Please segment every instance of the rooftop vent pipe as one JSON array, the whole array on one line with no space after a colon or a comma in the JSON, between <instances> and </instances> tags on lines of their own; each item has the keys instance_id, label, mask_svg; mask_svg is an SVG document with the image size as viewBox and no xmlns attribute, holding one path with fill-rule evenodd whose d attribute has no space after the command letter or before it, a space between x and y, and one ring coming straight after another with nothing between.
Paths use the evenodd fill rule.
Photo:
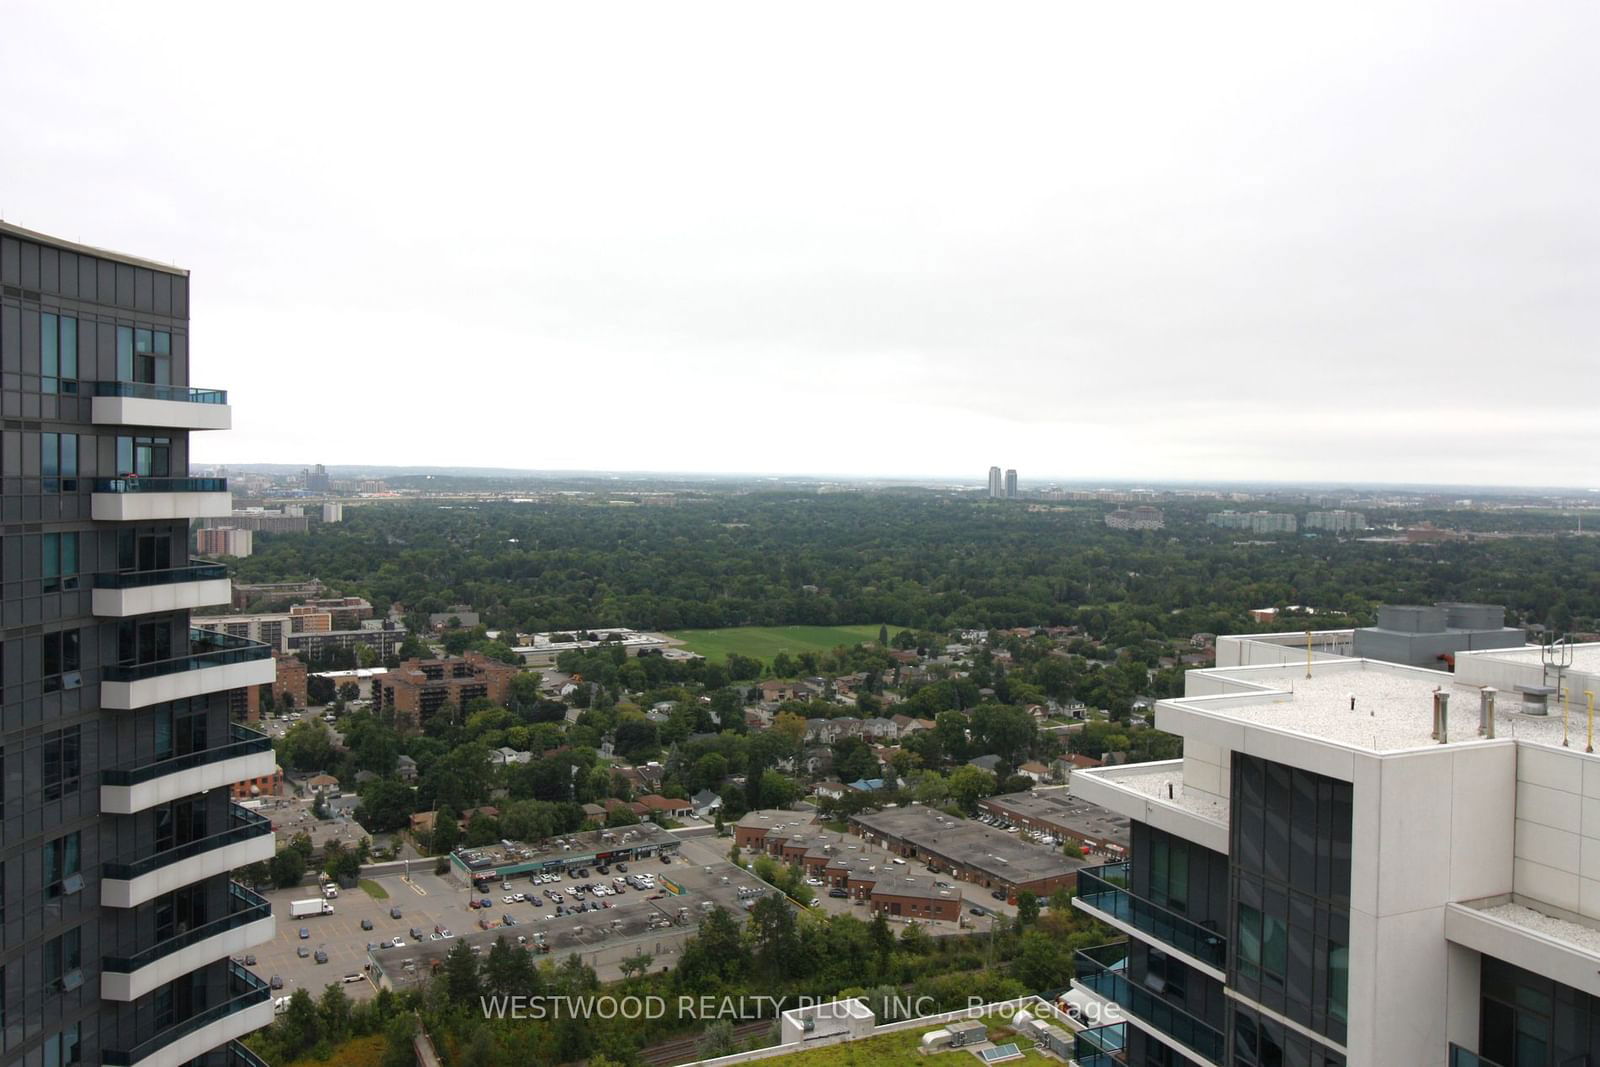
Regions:
<instances>
[{"instance_id":1,"label":"rooftop vent pipe","mask_svg":"<svg viewBox=\"0 0 1600 1067\"><path fill-rule=\"evenodd\" d=\"M1434 702L1434 738L1441 744L1448 744L1448 707L1449 693L1442 691L1435 691L1433 696Z\"/></svg>"},{"instance_id":2,"label":"rooftop vent pipe","mask_svg":"<svg viewBox=\"0 0 1600 1067\"><path fill-rule=\"evenodd\" d=\"M1479 735L1492 740L1495 736L1495 725L1494 714L1496 689L1492 687L1486 687L1481 690L1480 697L1480 716Z\"/></svg>"}]
</instances>

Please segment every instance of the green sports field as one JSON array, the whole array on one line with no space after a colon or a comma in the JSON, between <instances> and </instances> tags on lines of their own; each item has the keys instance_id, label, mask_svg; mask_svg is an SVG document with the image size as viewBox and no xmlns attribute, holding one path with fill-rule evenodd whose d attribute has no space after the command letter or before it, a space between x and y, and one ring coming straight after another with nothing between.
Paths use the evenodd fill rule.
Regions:
<instances>
[{"instance_id":1,"label":"green sports field","mask_svg":"<svg viewBox=\"0 0 1600 1067\"><path fill-rule=\"evenodd\" d=\"M687 648L714 661L724 660L731 652L759 659L768 665L780 650L793 656L808 651L822 653L841 645L854 645L869 641L877 641L879 625L830 626L749 627L675 631L667 635L684 642ZM890 634L897 628L890 625Z\"/></svg>"}]
</instances>

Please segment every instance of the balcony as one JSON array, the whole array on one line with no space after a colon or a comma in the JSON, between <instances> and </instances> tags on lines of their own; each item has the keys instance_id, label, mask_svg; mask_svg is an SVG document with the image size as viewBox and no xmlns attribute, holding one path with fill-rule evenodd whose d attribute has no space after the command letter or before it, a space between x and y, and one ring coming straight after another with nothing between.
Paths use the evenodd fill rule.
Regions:
<instances>
[{"instance_id":1,"label":"balcony","mask_svg":"<svg viewBox=\"0 0 1600 1067\"><path fill-rule=\"evenodd\" d=\"M228 1058L226 1067L270 1067L266 1062L238 1040L233 1040L227 1048Z\"/></svg>"},{"instance_id":2,"label":"balcony","mask_svg":"<svg viewBox=\"0 0 1600 1067\"><path fill-rule=\"evenodd\" d=\"M1133 935L1158 941L1163 949L1176 950L1185 960L1220 981L1225 981L1227 941L1221 934L1129 891L1132 864L1125 862L1080 870L1074 905L1096 918Z\"/></svg>"},{"instance_id":3,"label":"balcony","mask_svg":"<svg viewBox=\"0 0 1600 1067\"><path fill-rule=\"evenodd\" d=\"M1449 1047L1448 1067L1501 1067L1496 1061L1491 1061L1452 1043Z\"/></svg>"},{"instance_id":4,"label":"balcony","mask_svg":"<svg viewBox=\"0 0 1600 1067\"><path fill-rule=\"evenodd\" d=\"M130 382L92 382L91 422L100 426L158 427L185 430L225 430L231 428L231 412L226 391Z\"/></svg>"},{"instance_id":5,"label":"balcony","mask_svg":"<svg viewBox=\"0 0 1600 1067\"><path fill-rule=\"evenodd\" d=\"M275 681L276 667L268 645L202 629L190 629L190 654L155 662L102 668L100 706L106 710L135 710L159 703Z\"/></svg>"},{"instance_id":6,"label":"balcony","mask_svg":"<svg viewBox=\"0 0 1600 1067\"><path fill-rule=\"evenodd\" d=\"M186 566L162 570L102 573L93 577L92 614L102 618L122 618L161 612L179 611L230 603L231 585L224 565L193 560Z\"/></svg>"},{"instance_id":7,"label":"balcony","mask_svg":"<svg viewBox=\"0 0 1600 1067\"><path fill-rule=\"evenodd\" d=\"M229 962L229 999L188 1017L161 1031L143 1043L126 1050L103 1049L101 1063L115 1067L177 1067L271 1023L273 1018L271 991L265 982L240 966Z\"/></svg>"},{"instance_id":8,"label":"balcony","mask_svg":"<svg viewBox=\"0 0 1600 1067\"><path fill-rule=\"evenodd\" d=\"M1149 990L1129 981L1126 975L1126 942L1118 942L1076 952L1074 985L1118 1006L1130 1021L1166 1044L1175 1046L1187 1056L1203 1063L1218 1064L1223 1061L1224 1041L1222 1033L1199 1018L1164 1000Z\"/></svg>"},{"instance_id":9,"label":"balcony","mask_svg":"<svg viewBox=\"0 0 1600 1067\"><path fill-rule=\"evenodd\" d=\"M1079 1067L1119 1067L1126 1062L1126 1023L1114 1023L1080 1030L1075 1033L1073 1058Z\"/></svg>"},{"instance_id":10,"label":"balcony","mask_svg":"<svg viewBox=\"0 0 1600 1067\"><path fill-rule=\"evenodd\" d=\"M107 907L130 908L187 885L252 863L269 861L275 853L275 841L270 820L236 805L230 805L230 827L220 832L179 845L129 863L104 863L101 870L101 904Z\"/></svg>"},{"instance_id":11,"label":"balcony","mask_svg":"<svg viewBox=\"0 0 1600 1067\"><path fill-rule=\"evenodd\" d=\"M150 522L168 520L189 520L211 517L224 517L231 514L232 503L226 479L216 478L127 477L95 479L92 484L92 518L96 521L127 522Z\"/></svg>"},{"instance_id":12,"label":"balcony","mask_svg":"<svg viewBox=\"0 0 1600 1067\"><path fill-rule=\"evenodd\" d=\"M146 764L135 768L102 770L100 780L100 810L102 814L129 815L170 801L250 779L272 774L276 765L270 737L233 723L230 743Z\"/></svg>"},{"instance_id":13,"label":"balcony","mask_svg":"<svg viewBox=\"0 0 1600 1067\"><path fill-rule=\"evenodd\" d=\"M101 995L105 1000L131 1002L169 982L218 960L237 955L272 939L276 932L270 901L235 883L230 885L230 914L165 940L131 957L105 957L102 962Z\"/></svg>"}]
</instances>

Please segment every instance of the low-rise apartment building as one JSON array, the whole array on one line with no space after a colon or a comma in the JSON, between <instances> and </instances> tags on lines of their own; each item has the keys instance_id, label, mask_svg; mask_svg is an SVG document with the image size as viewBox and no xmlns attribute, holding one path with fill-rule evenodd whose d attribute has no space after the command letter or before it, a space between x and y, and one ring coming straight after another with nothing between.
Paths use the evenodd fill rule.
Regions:
<instances>
[{"instance_id":1,"label":"low-rise apartment building","mask_svg":"<svg viewBox=\"0 0 1600 1067\"><path fill-rule=\"evenodd\" d=\"M849 820L850 829L870 843L879 844L903 858L920 860L958 880L969 881L991 891L1000 891L1013 900L1024 891L1044 898L1059 888L1073 888L1079 863L1066 857L1060 849L1021 841L1015 836L973 820L950 817L934 809L916 806L853 815Z\"/></svg>"},{"instance_id":2,"label":"low-rise apartment building","mask_svg":"<svg viewBox=\"0 0 1600 1067\"><path fill-rule=\"evenodd\" d=\"M371 680L372 702L375 711L389 711L417 728L448 702L459 710L470 700L481 697L503 705L509 694L510 679L518 673L518 669L474 652L468 652L463 657L427 660L411 659Z\"/></svg>"}]
</instances>

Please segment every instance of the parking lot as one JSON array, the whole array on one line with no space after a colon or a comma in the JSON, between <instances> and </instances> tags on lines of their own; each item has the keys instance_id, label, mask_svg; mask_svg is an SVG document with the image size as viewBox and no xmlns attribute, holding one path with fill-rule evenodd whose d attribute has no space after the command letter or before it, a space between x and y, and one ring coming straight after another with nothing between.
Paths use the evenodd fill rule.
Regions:
<instances>
[{"instance_id":1,"label":"parking lot","mask_svg":"<svg viewBox=\"0 0 1600 1067\"><path fill-rule=\"evenodd\" d=\"M346 974L364 974L368 943L406 935L413 926L430 932L435 924L462 927L466 895L445 879L418 871L410 884L399 876L374 879L389 895L389 900L376 900L360 889L341 890L338 898L331 901L335 913L296 919L290 915L290 902L314 898L320 893L314 885L265 893L272 904L277 930L275 939L252 950L258 959L254 970L266 979L277 974L284 982L279 997L304 987L316 995L330 982L339 982ZM357 998L371 996L375 990L366 980L346 986L346 993ZM314 954L319 948L328 954L327 964L315 964ZM401 919L390 918L390 907L400 908ZM372 921L372 931L361 929L363 919ZM308 950L305 958L297 955L300 948ZM309 936L301 940L299 930L305 929Z\"/></svg>"},{"instance_id":2,"label":"parking lot","mask_svg":"<svg viewBox=\"0 0 1600 1067\"><path fill-rule=\"evenodd\" d=\"M621 962L637 955L652 956L652 970L670 967L706 912L717 905L742 918L752 894L770 889L714 852L679 856L668 864L655 857L629 861L627 873L612 865L605 875L592 865L586 878L564 875L560 881L535 885L525 873L511 877L509 891L498 878L486 894L470 893L464 888L443 888L448 904L425 913L441 917L423 928L430 935L435 923L484 952L500 935L524 942L537 952L543 944L552 956L578 955L604 982L622 977ZM423 979L453 946L454 940L410 942L399 948L379 949L373 955L384 979L399 989ZM654 891L626 886L612 895L574 894L573 884L614 883L614 879L644 873L655 875ZM475 897L492 901L488 909L472 909L467 902ZM560 894L563 914L557 914L550 890ZM592 902L601 906L576 912L573 905ZM507 903L504 898L518 892L529 899ZM380 922L376 934L388 936L386 926ZM360 943L363 955L368 934L363 933ZM665 884L670 881L683 892L674 892Z\"/></svg>"}]
</instances>

